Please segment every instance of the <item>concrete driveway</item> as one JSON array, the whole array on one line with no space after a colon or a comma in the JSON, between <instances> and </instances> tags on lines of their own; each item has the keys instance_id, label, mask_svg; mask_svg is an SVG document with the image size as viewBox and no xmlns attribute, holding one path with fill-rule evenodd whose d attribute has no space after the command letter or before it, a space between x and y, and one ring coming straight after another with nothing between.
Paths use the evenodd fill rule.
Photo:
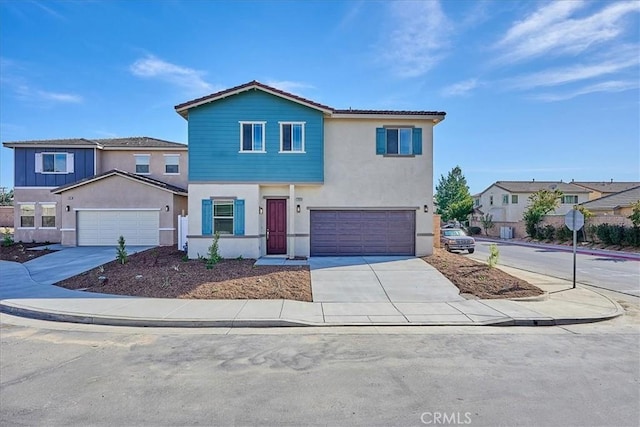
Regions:
<instances>
[{"instance_id":1,"label":"concrete driveway","mask_svg":"<svg viewBox=\"0 0 640 427\"><path fill-rule=\"evenodd\" d=\"M421 302L451 302L465 300L459 294L459 289L434 268L419 258L411 257L370 257L318 257L309 259L313 297L314 302L341 302L345 303L362 302L408 303Z\"/></svg>"},{"instance_id":2,"label":"concrete driveway","mask_svg":"<svg viewBox=\"0 0 640 427\"><path fill-rule=\"evenodd\" d=\"M64 247L57 245L48 246L57 250L55 252L39 257L25 263L24 265L35 282L46 285L54 284L60 281L98 267L116 259L116 247ZM152 247L132 246L127 246L126 249L129 255L148 249Z\"/></svg>"}]
</instances>

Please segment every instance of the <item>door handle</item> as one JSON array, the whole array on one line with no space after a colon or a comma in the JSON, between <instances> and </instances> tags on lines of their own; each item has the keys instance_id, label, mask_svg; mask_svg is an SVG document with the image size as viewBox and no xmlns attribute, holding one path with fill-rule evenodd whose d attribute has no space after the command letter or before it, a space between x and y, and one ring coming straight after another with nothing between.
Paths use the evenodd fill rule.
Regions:
<instances>
[{"instance_id":1,"label":"door handle","mask_svg":"<svg viewBox=\"0 0 640 427\"><path fill-rule=\"evenodd\" d=\"M266 238L268 241L269 237L269 229L267 229L266 232Z\"/></svg>"}]
</instances>

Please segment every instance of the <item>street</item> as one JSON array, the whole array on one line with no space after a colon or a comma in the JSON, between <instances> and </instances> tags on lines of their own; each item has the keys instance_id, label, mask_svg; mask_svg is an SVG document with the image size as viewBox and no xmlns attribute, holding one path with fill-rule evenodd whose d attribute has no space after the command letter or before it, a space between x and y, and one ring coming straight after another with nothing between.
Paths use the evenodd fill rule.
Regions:
<instances>
[{"instance_id":1,"label":"street","mask_svg":"<svg viewBox=\"0 0 640 427\"><path fill-rule=\"evenodd\" d=\"M631 315L600 323L560 327L424 327L281 328L269 329L165 329L110 327L44 322L1 315L1 425L147 425L154 426L197 425L305 426L310 425L347 426L494 425L577 426L638 426L640 419L639 317L637 309Z\"/></svg>"},{"instance_id":2,"label":"street","mask_svg":"<svg viewBox=\"0 0 640 427\"><path fill-rule=\"evenodd\" d=\"M577 254L576 261L576 282L640 297L640 261L589 255ZM572 281L573 253L548 249L543 247L533 247L513 245L506 243L497 243L500 252L500 256L498 264L541 273ZM477 260L486 262L489 254L489 245L493 242L477 241L475 254L465 255Z\"/></svg>"}]
</instances>

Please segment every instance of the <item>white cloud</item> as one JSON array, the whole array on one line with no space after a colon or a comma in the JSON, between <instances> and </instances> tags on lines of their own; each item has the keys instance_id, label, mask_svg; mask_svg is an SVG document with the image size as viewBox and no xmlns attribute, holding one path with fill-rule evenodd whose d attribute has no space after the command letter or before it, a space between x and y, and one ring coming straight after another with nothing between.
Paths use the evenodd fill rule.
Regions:
<instances>
[{"instance_id":1,"label":"white cloud","mask_svg":"<svg viewBox=\"0 0 640 427\"><path fill-rule=\"evenodd\" d=\"M273 80L267 80L265 84L287 92L295 93L296 91L300 91L304 89L311 89L315 88L314 86L303 82L290 81L284 80L279 81Z\"/></svg>"},{"instance_id":2,"label":"white cloud","mask_svg":"<svg viewBox=\"0 0 640 427\"><path fill-rule=\"evenodd\" d=\"M400 1L390 3L390 24L388 29L389 33L384 34L385 39L380 54L398 76L405 77L415 77L425 74L443 58L448 44L448 39L452 29L449 21L442 10L440 1Z\"/></svg>"},{"instance_id":3,"label":"white cloud","mask_svg":"<svg viewBox=\"0 0 640 427\"><path fill-rule=\"evenodd\" d=\"M602 92L611 93L620 92L630 90L637 90L640 86L639 81L626 81L615 80L611 81L607 81L583 87L579 89L561 94L541 94L530 97L534 99L547 102L556 102L571 99L583 95Z\"/></svg>"},{"instance_id":4,"label":"white cloud","mask_svg":"<svg viewBox=\"0 0 640 427\"><path fill-rule=\"evenodd\" d=\"M557 1L545 5L523 20L515 23L494 47L506 52L500 57L499 62L516 62L526 60L544 55L578 54L593 46L605 43L616 38L624 32L625 28L621 23L622 18L631 13L640 12L640 2L634 1L624 1L612 3L589 16L577 18L570 18L578 11L590 3L567 1Z\"/></svg>"},{"instance_id":5,"label":"white cloud","mask_svg":"<svg viewBox=\"0 0 640 427\"><path fill-rule=\"evenodd\" d=\"M446 97L459 96L464 96L469 94L473 90L482 85L476 78L466 80L447 86L441 90L441 94Z\"/></svg>"},{"instance_id":6,"label":"white cloud","mask_svg":"<svg viewBox=\"0 0 640 427\"><path fill-rule=\"evenodd\" d=\"M63 103L83 103L83 97L76 94L66 93L50 92L46 91L38 90L33 92L42 99L45 100Z\"/></svg>"},{"instance_id":7,"label":"white cloud","mask_svg":"<svg viewBox=\"0 0 640 427\"><path fill-rule=\"evenodd\" d=\"M204 72L170 63L163 60L152 55L148 55L137 60L130 66L130 71L136 76L144 78L154 78L171 83L194 92L209 92L213 91L214 87L203 79Z\"/></svg>"}]
</instances>

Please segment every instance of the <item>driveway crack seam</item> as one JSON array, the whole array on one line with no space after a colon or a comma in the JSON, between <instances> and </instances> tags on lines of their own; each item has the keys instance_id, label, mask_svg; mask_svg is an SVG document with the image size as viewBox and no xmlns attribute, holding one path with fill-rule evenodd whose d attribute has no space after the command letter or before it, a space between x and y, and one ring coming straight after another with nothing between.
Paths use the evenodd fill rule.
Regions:
<instances>
[{"instance_id":1,"label":"driveway crack seam","mask_svg":"<svg viewBox=\"0 0 640 427\"><path fill-rule=\"evenodd\" d=\"M385 295L389 301L390 303L399 314L409 323L411 323L404 313L398 309L398 308L395 304L390 298L386 290L382 284L381 281L376 272L372 267L370 263L365 259L365 261L373 273L377 280Z\"/></svg>"}]
</instances>

